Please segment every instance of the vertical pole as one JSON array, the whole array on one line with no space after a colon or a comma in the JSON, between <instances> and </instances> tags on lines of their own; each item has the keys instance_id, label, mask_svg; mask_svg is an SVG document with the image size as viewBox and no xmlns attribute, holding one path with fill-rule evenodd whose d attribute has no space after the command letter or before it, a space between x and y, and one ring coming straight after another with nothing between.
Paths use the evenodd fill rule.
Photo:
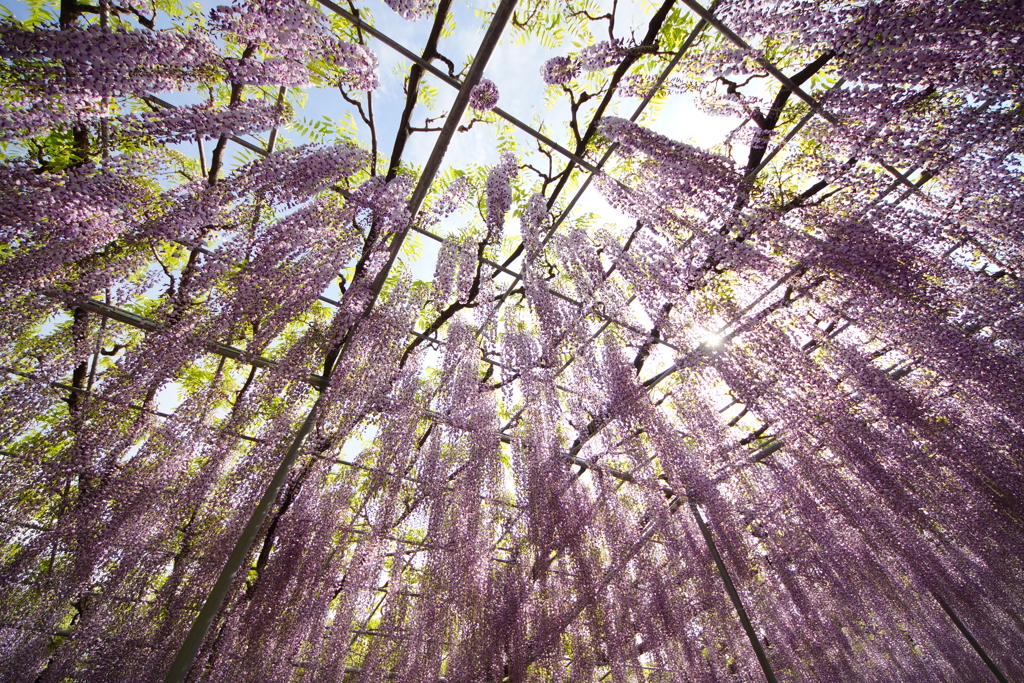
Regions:
<instances>
[{"instance_id":1,"label":"vertical pole","mask_svg":"<svg viewBox=\"0 0 1024 683\"><path fill-rule=\"evenodd\" d=\"M768 683L778 683L768 658L756 634L736 589L729 575L708 527L696 504L691 499L689 503L693 515L703 536L731 601L738 614L740 621L758 660Z\"/></svg>"},{"instance_id":2,"label":"vertical pole","mask_svg":"<svg viewBox=\"0 0 1024 683\"><path fill-rule=\"evenodd\" d=\"M180 683L184 681L206 636L223 604L228 592L276 498L298 456L305 438L311 429L317 417L323 394L321 393L296 434L291 445L259 503L254 510L200 612L194 621L165 679L166 683Z\"/></svg>"}]
</instances>

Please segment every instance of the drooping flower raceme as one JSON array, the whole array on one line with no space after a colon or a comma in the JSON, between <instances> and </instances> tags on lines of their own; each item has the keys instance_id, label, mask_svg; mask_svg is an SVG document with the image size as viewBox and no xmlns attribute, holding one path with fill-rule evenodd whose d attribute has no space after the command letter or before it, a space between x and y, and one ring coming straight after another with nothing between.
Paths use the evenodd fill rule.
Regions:
<instances>
[{"instance_id":1,"label":"drooping flower raceme","mask_svg":"<svg viewBox=\"0 0 1024 683\"><path fill-rule=\"evenodd\" d=\"M291 57L300 57L312 51L324 48L336 40L323 17L308 4L299 0L270 0L266 2L251 3L242 1L216 7L210 14L210 25L213 30L232 34L245 43L265 44L274 54Z\"/></svg>"},{"instance_id":2,"label":"drooping flower raceme","mask_svg":"<svg viewBox=\"0 0 1024 683\"><path fill-rule=\"evenodd\" d=\"M627 55L628 51L621 39L616 39L611 41L602 41L586 47L579 54L579 64L583 71L596 71L618 65Z\"/></svg>"},{"instance_id":3,"label":"drooping flower raceme","mask_svg":"<svg viewBox=\"0 0 1024 683\"><path fill-rule=\"evenodd\" d=\"M379 85L376 56L365 46L340 40L331 29L325 17L303 0L273 0L260 3L236 2L228 6L221 6L211 11L211 25L214 30L230 34L244 42L267 45L271 57L264 60L227 60L227 67L235 82L259 84L267 80L285 85L307 83L311 74L304 66L314 59L321 59L340 67L343 80L355 89L373 90Z\"/></svg>"},{"instance_id":4,"label":"drooping flower raceme","mask_svg":"<svg viewBox=\"0 0 1024 683\"><path fill-rule=\"evenodd\" d=\"M264 60L232 58L224 58L223 67L230 82L242 85L264 86L273 85L288 87L299 87L307 85L310 80L310 73L300 61L277 57L269 57Z\"/></svg>"},{"instance_id":5,"label":"drooping flower raceme","mask_svg":"<svg viewBox=\"0 0 1024 683\"><path fill-rule=\"evenodd\" d=\"M458 176L439 197L437 197L429 207L421 213L420 220L425 229L437 224L442 219L454 212L465 200L473 188L466 176Z\"/></svg>"},{"instance_id":6,"label":"drooping flower raceme","mask_svg":"<svg viewBox=\"0 0 1024 683\"><path fill-rule=\"evenodd\" d=\"M540 72L543 82L548 85L561 85L567 83L578 75L581 70L587 72L597 71L620 64L636 48L628 46L621 38L608 41L601 41L585 47L580 52L578 57L558 56L547 60L542 66Z\"/></svg>"},{"instance_id":7,"label":"drooping flower raceme","mask_svg":"<svg viewBox=\"0 0 1024 683\"><path fill-rule=\"evenodd\" d=\"M205 225L221 222L233 223L234 219L231 215L235 202L249 193L262 190L267 201L283 207L293 207L352 173L366 162L367 154L353 145L343 143L332 146L309 145L275 152L240 168L227 178L213 186L197 185L183 187L176 191L173 208L149 226L147 232L173 239L189 239Z\"/></svg>"},{"instance_id":8,"label":"drooping flower raceme","mask_svg":"<svg viewBox=\"0 0 1024 683\"><path fill-rule=\"evenodd\" d=\"M73 26L60 30L44 29L26 30L7 21L0 21L0 58L18 61L21 67L12 72L15 87L44 101L53 96L86 95L114 96L119 95L141 95L151 92L181 89L189 82L203 80L218 73L220 59L216 47L207 35L195 30L184 32L160 32L142 29L116 32L102 30L97 24L84 28Z\"/></svg>"},{"instance_id":9,"label":"drooping flower raceme","mask_svg":"<svg viewBox=\"0 0 1024 683\"><path fill-rule=\"evenodd\" d=\"M618 154L641 161L637 174L639 181L630 191L608 179L601 180L598 185L614 204L622 206L636 216L656 225L667 226L678 223L679 218L673 218L669 210L685 207L699 211L702 218L719 223L729 220L720 208L733 197L740 177L734 170L731 160L673 140L619 117L604 117L600 125L600 132L619 145Z\"/></svg>"},{"instance_id":10,"label":"drooping flower raceme","mask_svg":"<svg viewBox=\"0 0 1024 683\"><path fill-rule=\"evenodd\" d=\"M283 109L267 102L254 100L219 110L203 105L163 109L156 112L145 112L139 115L114 118L113 123L117 133L126 137L149 137L158 143L174 143L199 139L212 139L224 135L241 135L260 132L282 124L287 120Z\"/></svg>"},{"instance_id":11,"label":"drooping flower raceme","mask_svg":"<svg viewBox=\"0 0 1024 683\"><path fill-rule=\"evenodd\" d=\"M579 63L570 57L564 56L558 56L548 60L541 66L541 77L545 84L552 85L561 85L566 83L576 77L580 70Z\"/></svg>"},{"instance_id":12,"label":"drooping flower raceme","mask_svg":"<svg viewBox=\"0 0 1024 683\"><path fill-rule=\"evenodd\" d=\"M135 226L143 217L148 204L154 200L152 188L133 179L131 175L157 169L161 163L158 157L146 153L116 157L102 164L86 163L61 174L39 173L25 167L7 166L0 170L0 239L5 245L5 257L0 268L0 282L7 286L35 283L57 275L63 266L100 248Z\"/></svg>"},{"instance_id":13,"label":"drooping flower raceme","mask_svg":"<svg viewBox=\"0 0 1024 683\"><path fill-rule=\"evenodd\" d=\"M412 21L416 21L426 16L429 10L429 2L426 0L385 0L387 5L400 16L405 19Z\"/></svg>"},{"instance_id":14,"label":"drooping flower raceme","mask_svg":"<svg viewBox=\"0 0 1024 683\"><path fill-rule=\"evenodd\" d=\"M102 114L101 97L93 94L67 95L55 95L40 99L28 93L0 105L0 141L12 140L32 136L53 127L96 118Z\"/></svg>"},{"instance_id":15,"label":"drooping flower raceme","mask_svg":"<svg viewBox=\"0 0 1024 683\"><path fill-rule=\"evenodd\" d=\"M350 85L356 90L375 90L380 84L378 72L378 60L376 54L365 46L352 43L338 42L328 58L344 67L345 77Z\"/></svg>"},{"instance_id":16,"label":"drooping flower raceme","mask_svg":"<svg viewBox=\"0 0 1024 683\"><path fill-rule=\"evenodd\" d=\"M501 237L501 232L504 225L505 215L511 207L513 198L512 193L511 182L518 174L517 160L514 154L507 152L502 154L500 163L489 171L486 183L486 208L487 243L493 245L497 244Z\"/></svg>"}]
</instances>

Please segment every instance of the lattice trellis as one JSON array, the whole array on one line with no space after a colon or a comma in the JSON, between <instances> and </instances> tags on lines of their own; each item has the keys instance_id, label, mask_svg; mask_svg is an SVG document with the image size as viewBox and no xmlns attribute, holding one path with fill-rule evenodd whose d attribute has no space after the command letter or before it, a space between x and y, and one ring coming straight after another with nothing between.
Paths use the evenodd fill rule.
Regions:
<instances>
[{"instance_id":1,"label":"lattice trellis","mask_svg":"<svg viewBox=\"0 0 1024 683\"><path fill-rule=\"evenodd\" d=\"M455 72L466 8L396 1L383 8L297 0L244 4L191 16L169 7L62 2L53 15L2 23L5 163L0 194L3 228L2 545L0 639L4 680L376 681L1011 680L1024 676L1021 577L1024 405L1019 284L1024 21L1012 3L825 2L613 4L503 0L482 10L477 51ZM499 96L524 76L492 56L517 40L523 55L545 52L546 113ZM686 143L693 107L735 117L735 130L707 150ZM312 127L296 107L306 88L312 100L337 87L356 134L332 116ZM484 128L501 153L497 165L453 166L451 152ZM403 46L392 11L430 26L422 53ZM404 93L400 116L373 111L376 78ZM407 59L391 78L375 70L387 50ZM397 122L391 156L383 156L382 120ZM438 244L433 281L423 280L430 260L418 239ZM426 118L431 100L448 102L439 118ZM409 143L436 134L426 155ZM500 107L485 99L496 79Z\"/></svg>"}]
</instances>

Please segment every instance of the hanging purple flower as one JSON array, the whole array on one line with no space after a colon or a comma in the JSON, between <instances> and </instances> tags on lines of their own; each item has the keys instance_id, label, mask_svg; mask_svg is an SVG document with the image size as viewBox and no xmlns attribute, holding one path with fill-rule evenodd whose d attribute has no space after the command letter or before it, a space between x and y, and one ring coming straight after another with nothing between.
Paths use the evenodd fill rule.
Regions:
<instances>
[{"instance_id":1,"label":"hanging purple flower","mask_svg":"<svg viewBox=\"0 0 1024 683\"><path fill-rule=\"evenodd\" d=\"M513 199L511 180L517 177L518 171L517 160L514 154L507 152L501 155L500 163L489 172L486 183L486 200L487 212L486 216L487 234L487 242L494 245L499 241L504 223L505 215L511 207Z\"/></svg>"},{"instance_id":2,"label":"hanging purple flower","mask_svg":"<svg viewBox=\"0 0 1024 683\"><path fill-rule=\"evenodd\" d=\"M629 52L620 38L612 41L603 41L587 47L582 50L579 58L581 67L585 71L595 71L618 65Z\"/></svg>"},{"instance_id":3,"label":"hanging purple flower","mask_svg":"<svg viewBox=\"0 0 1024 683\"><path fill-rule=\"evenodd\" d=\"M426 15L428 8L428 3L423 0L384 0L389 7L403 18L410 21L416 21L422 18Z\"/></svg>"},{"instance_id":4,"label":"hanging purple flower","mask_svg":"<svg viewBox=\"0 0 1024 683\"><path fill-rule=\"evenodd\" d=\"M565 56L559 56L548 60L542 65L540 73L543 81L549 85L559 85L564 84L576 77L579 72L579 64L569 57Z\"/></svg>"},{"instance_id":5,"label":"hanging purple flower","mask_svg":"<svg viewBox=\"0 0 1024 683\"><path fill-rule=\"evenodd\" d=\"M289 117L284 109L260 100L235 104L219 111L206 105L188 106L115 118L111 121L117 125L119 134L125 137L151 136L158 143L172 143L197 139L211 139L223 135L239 135L262 131L287 121Z\"/></svg>"},{"instance_id":6,"label":"hanging purple flower","mask_svg":"<svg viewBox=\"0 0 1024 683\"><path fill-rule=\"evenodd\" d=\"M305 66L317 58L323 58L341 68L343 81L355 89L372 90L378 86L377 56L364 46L339 40L322 14L301 0L273 0L261 3L236 2L231 5L221 6L211 11L211 27L214 31L232 35L246 42L260 43L266 46L268 56L261 60L225 59L224 67L233 82L246 84L295 86L308 83L311 74Z\"/></svg>"},{"instance_id":7,"label":"hanging purple flower","mask_svg":"<svg viewBox=\"0 0 1024 683\"><path fill-rule=\"evenodd\" d=\"M8 22L0 22L0 59L17 60L20 65L17 81L35 98L49 104L50 97L114 96L182 89L187 82L209 77L219 60L216 47L207 35L197 30L169 33L145 30L106 32L96 25L85 28L74 26L59 30L46 29L28 30Z\"/></svg>"},{"instance_id":8,"label":"hanging purple flower","mask_svg":"<svg viewBox=\"0 0 1024 683\"><path fill-rule=\"evenodd\" d=\"M472 89L470 96L470 106L474 109L480 111L487 111L495 107L499 98L499 93L496 84L492 81L488 79L481 79L479 83Z\"/></svg>"},{"instance_id":9,"label":"hanging purple flower","mask_svg":"<svg viewBox=\"0 0 1024 683\"><path fill-rule=\"evenodd\" d=\"M378 72L378 60L376 54L363 45L352 43L338 42L330 56L331 60L343 67L342 74L342 80L350 85L353 89L362 90L375 90L380 84Z\"/></svg>"}]
</instances>

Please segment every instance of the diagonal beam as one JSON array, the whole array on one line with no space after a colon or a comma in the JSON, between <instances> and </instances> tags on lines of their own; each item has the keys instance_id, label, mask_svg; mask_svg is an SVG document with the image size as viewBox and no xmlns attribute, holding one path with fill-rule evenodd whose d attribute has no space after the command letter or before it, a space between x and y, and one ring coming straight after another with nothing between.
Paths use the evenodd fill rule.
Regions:
<instances>
[{"instance_id":1,"label":"diagonal beam","mask_svg":"<svg viewBox=\"0 0 1024 683\"><path fill-rule=\"evenodd\" d=\"M705 519L694 501L690 499L689 504L692 514L704 539L726 591L737 613L742 626L751 644L766 680L769 683L777 683L777 679L766 653L758 638L737 590L729 574Z\"/></svg>"},{"instance_id":2,"label":"diagonal beam","mask_svg":"<svg viewBox=\"0 0 1024 683\"><path fill-rule=\"evenodd\" d=\"M127 310L93 299L75 299L73 304L77 307L105 318L128 325L147 333L156 333L164 330L164 326L160 323ZM264 369L277 367L278 361L261 356L252 357L247 356L243 350L236 347L215 342L206 342L205 347L208 352ZM324 378L318 375L312 374L305 380L316 387L323 388ZM45 295L61 300L67 299L64 293L46 291Z\"/></svg>"},{"instance_id":3,"label":"diagonal beam","mask_svg":"<svg viewBox=\"0 0 1024 683\"><path fill-rule=\"evenodd\" d=\"M954 624L958 630L964 637L987 666L994 677L1001 683L1009 683L1008 679L995 662L989 656L982 646L941 596L934 592L932 594L940 606Z\"/></svg>"}]
</instances>

